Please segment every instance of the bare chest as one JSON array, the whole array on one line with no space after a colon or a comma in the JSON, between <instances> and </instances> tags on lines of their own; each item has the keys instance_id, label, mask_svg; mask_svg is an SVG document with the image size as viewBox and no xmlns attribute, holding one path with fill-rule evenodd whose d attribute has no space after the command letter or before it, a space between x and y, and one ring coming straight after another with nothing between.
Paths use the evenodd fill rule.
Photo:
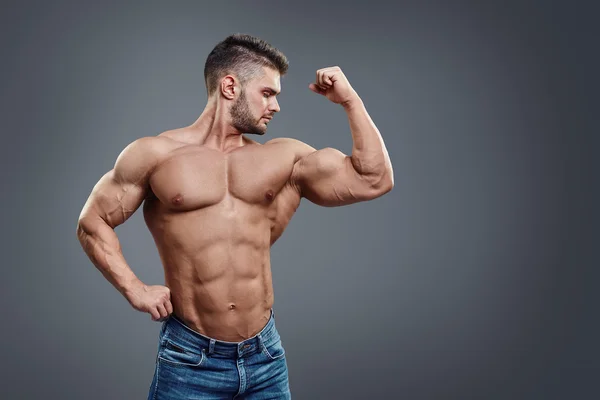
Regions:
<instances>
[{"instance_id":1,"label":"bare chest","mask_svg":"<svg viewBox=\"0 0 600 400\"><path fill-rule=\"evenodd\" d=\"M294 159L293 155L258 146L247 149L242 149L226 154L203 148L189 149L180 149L165 160L155 169L150 179L150 185L154 194L163 205L172 210L187 211L203 208L234 198L249 204L270 205L288 181L292 171Z\"/></svg>"}]
</instances>

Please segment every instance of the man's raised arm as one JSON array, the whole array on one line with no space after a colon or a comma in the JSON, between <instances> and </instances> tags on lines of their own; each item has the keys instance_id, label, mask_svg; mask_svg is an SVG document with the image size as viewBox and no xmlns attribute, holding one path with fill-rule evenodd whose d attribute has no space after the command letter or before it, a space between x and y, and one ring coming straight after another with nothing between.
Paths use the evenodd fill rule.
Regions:
<instances>
[{"instance_id":1,"label":"man's raised arm","mask_svg":"<svg viewBox=\"0 0 600 400\"><path fill-rule=\"evenodd\" d=\"M302 157L296 162L292 175L292 181L304 197L317 204L324 206L340 206L376 198L390 191L394 185L392 165L383 140L377 128L371 119L361 99L351 86L339 66L317 70L316 82L309 85L310 89L335 103L343 106L347 114L353 141L352 155L348 156L333 148L317 150L301 142L297 146Z\"/></svg>"},{"instance_id":2,"label":"man's raised arm","mask_svg":"<svg viewBox=\"0 0 600 400\"><path fill-rule=\"evenodd\" d=\"M137 310L151 313L153 320L158 320L165 317L172 312L168 288L161 286L148 287L139 280L128 265L122 253L121 247L114 228L127 220L141 205L149 189L148 178L158 159L159 138L145 137L137 140L126 147L117 158L114 168L105 174L94 187L81 212L77 226L77 236L84 250L94 265L104 276L130 303Z\"/></svg>"}]
</instances>

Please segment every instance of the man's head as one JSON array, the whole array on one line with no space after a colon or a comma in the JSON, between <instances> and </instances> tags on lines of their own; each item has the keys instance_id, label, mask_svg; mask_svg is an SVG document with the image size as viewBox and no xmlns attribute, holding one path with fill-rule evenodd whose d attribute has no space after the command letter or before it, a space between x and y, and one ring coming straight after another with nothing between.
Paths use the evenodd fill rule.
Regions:
<instances>
[{"instance_id":1,"label":"man's head","mask_svg":"<svg viewBox=\"0 0 600 400\"><path fill-rule=\"evenodd\" d=\"M280 77L286 73L288 68L288 61L284 54L263 40L249 35L236 34L230 36L215 46L207 58L204 71L206 85L209 98L217 97L230 103L229 108L232 125L241 132L246 133L264 134L270 117L280 109L275 96L280 92Z\"/></svg>"}]
</instances>

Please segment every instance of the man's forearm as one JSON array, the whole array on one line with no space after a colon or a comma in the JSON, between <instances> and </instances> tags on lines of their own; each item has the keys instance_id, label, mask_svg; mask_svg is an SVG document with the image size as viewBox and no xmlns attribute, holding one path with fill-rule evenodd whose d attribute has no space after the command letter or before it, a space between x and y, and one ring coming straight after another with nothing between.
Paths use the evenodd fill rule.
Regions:
<instances>
[{"instance_id":1,"label":"man's forearm","mask_svg":"<svg viewBox=\"0 0 600 400\"><path fill-rule=\"evenodd\" d=\"M380 183L385 182L393 184L393 172L391 162L381 134L370 117L362 101L358 95L354 95L352 99L342 104L348 116L350 128L353 140L353 144L351 160L353 165L357 172L367 178L372 178L374 182Z\"/></svg>"},{"instance_id":2,"label":"man's forearm","mask_svg":"<svg viewBox=\"0 0 600 400\"><path fill-rule=\"evenodd\" d=\"M99 218L89 217L84 217L79 222L77 228L77 236L84 250L92 262L96 267L113 286L124 296L129 300L129 296L133 290L143 285L130 268L125 260L116 234L112 228Z\"/></svg>"}]
</instances>

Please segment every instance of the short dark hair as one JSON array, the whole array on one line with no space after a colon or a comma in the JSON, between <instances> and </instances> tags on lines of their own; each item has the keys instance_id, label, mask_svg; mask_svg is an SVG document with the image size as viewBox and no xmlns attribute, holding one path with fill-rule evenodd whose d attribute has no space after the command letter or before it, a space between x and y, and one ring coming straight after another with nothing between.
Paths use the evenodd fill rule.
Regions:
<instances>
[{"instance_id":1,"label":"short dark hair","mask_svg":"<svg viewBox=\"0 0 600 400\"><path fill-rule=\"evenodd\" d=\"M237 33L229 36L225 39L216 45L208 56L205 64L204 73L208 96L211 96L217 89L219 80L224 76L231 73L235 74L240 80L242 85L257 75L262 72L262 67L269 67L279 71L280 75L284 75L287 71L289 65L286 56L280 51L265 41L256 37L250 35Z\"/></svg>"}]
</instances>

